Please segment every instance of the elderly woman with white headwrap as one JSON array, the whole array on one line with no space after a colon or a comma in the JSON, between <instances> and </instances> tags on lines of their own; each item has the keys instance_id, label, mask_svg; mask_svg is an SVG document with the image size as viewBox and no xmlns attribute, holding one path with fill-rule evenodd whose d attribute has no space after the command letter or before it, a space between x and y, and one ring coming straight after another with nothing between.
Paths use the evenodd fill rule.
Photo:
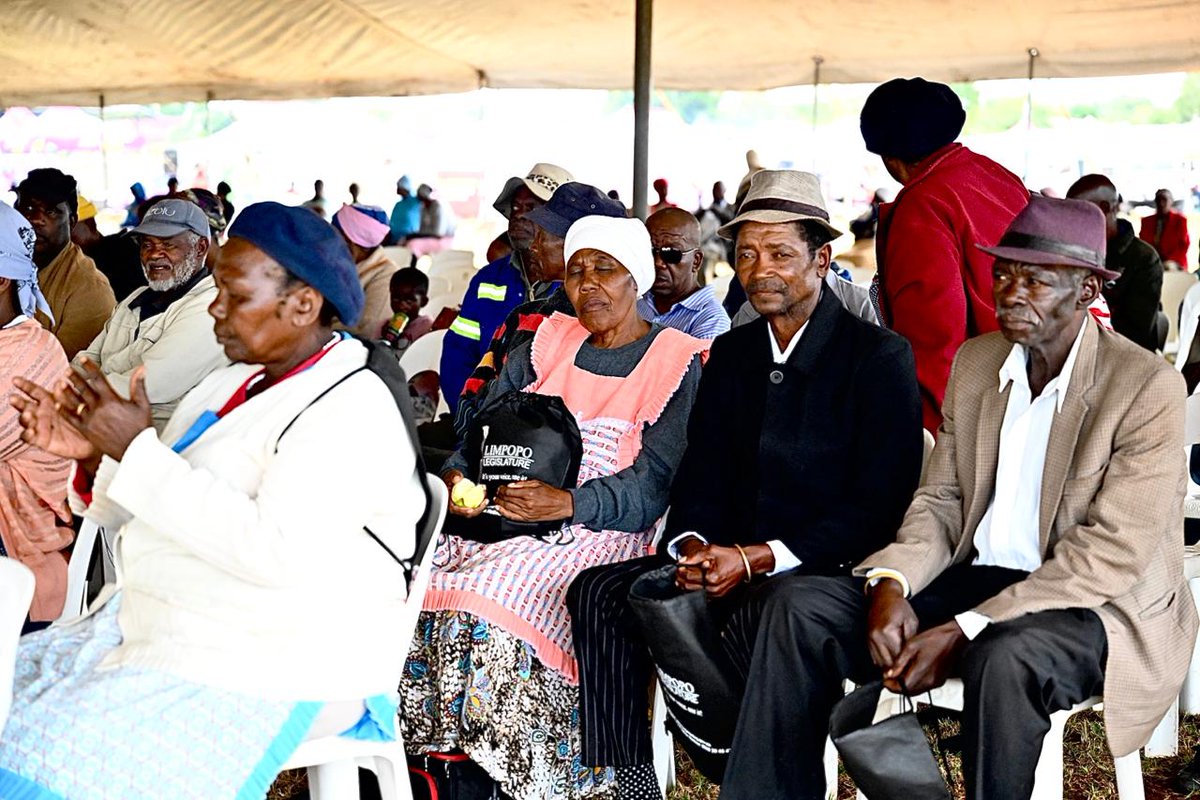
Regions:
<instances>
[{"instance_id":1,"label":"elderly woman with white headwrap","mask_svg":"<svg viewBox=\"0 0 1200 800\"><path fill-rule=\"evenodd\" d=\"M65 600L67 565L63 552L74 540L66 493L71 464L67 459L41 451L22 441L18 413L6 400L12 393L14 376L48 384L58 381L68 370L65 352L55 337L33 318L37 311L53 316L37 282L37 270L32 259L35 235L32 225L12 207L0 201L0 394L0 482L0 556L6 555L27 564L36 575L35 593L29 619L38 628L60 616Z\"/></svg>"},{"instance_id":2,"label":"elderly woman with white headwrap","mask_svg":"<svg viewBox=\"0 0 1200 800\"><path fill-rule=\"evenodd\" d=\"M686 427L708 343L641 319L636 302L655 280L650 238L641 220L592 216L577 220L564 239L567 267L564 288L578 318L556 312L541 325L531 343L512 351L481 414L513 389L559 396L578 421L584 452L576 488L561 489L532 480L497 488L492 504L506 518L527 522L568 519L561 530L548 537L522 536L487 545L448 535L440 542L424 610L401 686L405 743L423 751L459 748L487 770L513 800L608 795L614 791L613 770L580 768L579 754L578 677L565 598L570 582L583 569L645 555L667 507L670 484L686 443ZM442 478L452 487L462 479L467 463L461 451L449 460ZM472 517L481 510L456 508L454 513Z\"/></svg>"}]
</instances>

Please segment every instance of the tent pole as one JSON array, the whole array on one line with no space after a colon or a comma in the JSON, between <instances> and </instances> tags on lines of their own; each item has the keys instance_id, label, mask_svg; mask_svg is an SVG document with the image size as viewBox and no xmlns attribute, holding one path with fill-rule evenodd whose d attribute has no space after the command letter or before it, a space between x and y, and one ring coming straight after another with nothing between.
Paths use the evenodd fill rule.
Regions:
<instances>
[{"instance_id":1,"label":"tent pole","mask_svg":"<svg viewBox=\"0 0 1200 800\"><path fill-rule=\"evenodd\" d=\"M1030 154L1032 138L1033 92L1033 83L1035 72L1035 61L1041 54L1035 46L1027 49L1028 60L1027 83L1026 122L1026 136L1024 180L1029 180Z\"/></svg>"},{"instance_id":2,"label":"tent pole","mask_svg":"<svg viewBox=\"0 0 1200 800\"><path fill-rule=\"evenodd\" d=\"M213 92L210 90L206 92L206 97L204 103L204 136L205 140L204 155L204 160L205 176L208 182L215 188L215 183L212 183L212 167L211 146L208 140L211 136L212 132L211 127L211 112L210 103L215 97Z\"/></svg>"},{"instance_id":3,"label":"tent pole","mask_svg":"<svg viewBox=\"0 0 1200 800\"><path fill-rule=\"evenodd\" d=\"M106 102L104 94L102 92L99 96L99 106L101 126L101 152L104 196L103 205L107 206L110 195L110 182L107 137L106 110Z\"/></svg>"},{"instance_id":4,"label":"tent pole","mask_svg":"<svg viewBox=\"0 0 1200 800\"><path fill-rule=\"evenodd\" d=\"M648 206L647 199L648 179L649 114L651 99L651 69L653 0L636 0L635 23L634 115L634 154L632 198L634 215L644 220L647 216Z\"/></svg>"},{"instance_id":5,"label":"tent pole","mask_svg":"<svg viewBox=\"0 0 1200 800\"><path fill-rule=\"evenodd\" d=\"M813 100L811 117L812 131L812 168L814 173L816 172L817 154L817 144L816 140L817 132L819 91L821 66L824 60L821 56L817 55L812 57L813 65Z\"/></svg>"}]
</instances>

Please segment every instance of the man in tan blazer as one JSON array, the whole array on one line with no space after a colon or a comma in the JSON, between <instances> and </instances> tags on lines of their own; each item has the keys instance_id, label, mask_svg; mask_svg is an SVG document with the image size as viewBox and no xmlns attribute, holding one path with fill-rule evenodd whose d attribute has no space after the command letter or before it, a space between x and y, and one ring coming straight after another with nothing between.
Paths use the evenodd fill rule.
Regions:
<instances>
[{"instance_id":1,"label":"man in tan blazer","mask_svg":"<svg viewBox=\"0 0 1200 800\"><path fill-rule=\"evenodd\" d=\"M793 677L794 692L786 704L747 692L725 780L757 773L763 797L820 798L820 744L844 677L861 682L883 675L889 689L921 693L955 675L964 679L964 772L968 799L1028 798L1050 713L1103 693L1107 734L1114 756L1142 747L1177 694L1188 668L1198 621L1182 572L1183 426L1184 385L1167 363L1094 322L1086 310L1110 274L1104 267L1104 216L1087 202L1034 197L994 249L994 294L1000 331L965 342L956 356L943 408L945 416L926 476L893 543L857 566L858 584L840 577L794 580L765 597L760 624L793 631L790 650L775 636L758 635L756 648L774 644L774 653L755 653L754 662ZM738 752L743 729L757 713L762 735L795 742L790 753Z\"/></svg>"}]
</instances>

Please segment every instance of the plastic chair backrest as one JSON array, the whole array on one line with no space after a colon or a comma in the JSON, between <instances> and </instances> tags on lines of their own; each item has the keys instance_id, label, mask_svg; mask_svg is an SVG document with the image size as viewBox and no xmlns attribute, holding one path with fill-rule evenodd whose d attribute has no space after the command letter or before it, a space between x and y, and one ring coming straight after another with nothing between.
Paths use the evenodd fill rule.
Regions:
<instances>
[{"instance_id":1,"label":"plastic chair backrest","mask_svg":"<svg viewBox=\"0 0 1200 800\"><path fill-rule=\"evenodd\" d=\"M431 297L425 311L426 315L436 319L437 316L444 308L459 309L462 297L461 294L443 293L436 296Z\"/></svg>"},{"instance_id":2,"label":"plastic chair backrest","mask_svg":"<svg viewBox=\"0 0 1200 800\"><path fill-rule=\"evenodd\" d=\"M446 250L433 254L429 271L430 275L449 273L457 273L466 270L474 271L474 256L471 251L459 250Z\"/></svg>"},{"instance_id":3,"label":"plastic chair backrest","mask_svg":"<svg viewBox=\"0 0 1200 800\"><path fill-rule=\"evenodd\" d=\"M101 531L95 522L85 518L76 539L68 565L68 575L66 597L63 611L59 619L65 621L81 616L86 610L88 589L89 571L95 546L101 535Z\"/></svg>"},{"instance_id":4,"label":"plastic chair backrest","mask_svg":"<svg viewBox=\"0 0 1200 800\"><path fill-rule=\"evenodd\" d=\"M432 564L438 541L446 519L450 500L449 491L444 482L437 475L427 474L426 479L430 488L432 508L428 516L425 534L429 536L429 541L410 587L400 631L408 638L404 640L404 646L406 651L414 635L424 596L429 586Z\"/></svg>"},{"instance_id":5,"label":"plastic chair backrest","mask_svg":"<svg viewBox=\"0 0 1200 800\"><path fill-rule=\"evenodd\" d=\"M437 372L440 370L440 359L446 330L440 330L431 332L419 338L403 351L400 358L400 364L406 375L410 378L420 372L430 370Z\"/></svg>"},{"instance_id":6,"label":"plastic chair backrest","mask_svg":"<svg viewBox=\"0 0 1200 800\"><path fill-rule=\"evenodd\" d=\"M1189 289L1197 284L1197 274L1175 271L1166 271L1163 275L1163 283L1161 295L1161 302L1163 311L1167 317L1169 326L1167 341L1172 342L1178 339L1179 333L1178 318L1183 300Z\"/></svg>"},{"instance_id":7,"label":"plastic chair backrest","mask_svg":"<svg viewBox=\"0 0 1200 800\"><path fill-rule=\"evenodd\" d=\"M34 591L34 575L25 565L13 559L0 557L0 731L3 730L11 704L16 652L21 630L28 615Z\"/></svg>"},{"instance_id":8,"label":"plastic chair backrest","mask_svg":"<svg viewBox=\"0 0 1200 800\"><path fill-rule=\"evenodd\" d=\"M412 264L412 252L409 248L402 246L391 246L382 248L384 254L399 268L409 268Z\"/></svg>"}]
</instances>

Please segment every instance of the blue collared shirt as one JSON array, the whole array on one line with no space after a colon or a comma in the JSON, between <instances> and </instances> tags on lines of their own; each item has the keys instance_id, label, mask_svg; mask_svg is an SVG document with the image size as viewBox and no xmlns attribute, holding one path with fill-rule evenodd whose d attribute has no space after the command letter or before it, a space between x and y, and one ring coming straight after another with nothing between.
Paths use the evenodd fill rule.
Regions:
<instances>
[{"instance_id":1,"label":"blue collared shirt","mask_svg":"<svg viewBox=\"0 0 1200 800\"><path fill-rule=\"evenodd\" d=\"M712 286L706 286L675 304L667 312L659 314L653 302L652 294L648 293L638 300L638 310L642 317L648 321L676 329L700 339L712 339L730 329L730 320L721 303L716 297Z\"/></svg>"}]
</instances>

